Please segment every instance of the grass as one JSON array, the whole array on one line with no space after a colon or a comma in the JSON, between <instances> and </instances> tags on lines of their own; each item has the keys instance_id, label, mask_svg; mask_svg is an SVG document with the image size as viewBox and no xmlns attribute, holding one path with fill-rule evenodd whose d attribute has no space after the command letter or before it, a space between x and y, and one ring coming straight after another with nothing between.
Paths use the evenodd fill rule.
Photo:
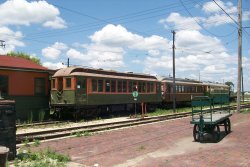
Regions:
<instances>
[{"instance_id":1,"label":"grass","mask_svg":"<svg viewBox=\"0 0 250 167\"><path fill-rule=\"evenodd\" d=\"M240 109L242 110L239 112L244 113L250 114L250 109Z\"/></svg>"},{"instance_id":2,"label":"grass","mask_svg":"<svg viewBox=\"0 0 250 167\"><path fill-rule=\"evenodd\" d=\"M150 112L149 111L148 116L153 116L166 115L175 113L173 111L173 109L161 109L157 108L154 112ZM192 107L186 107L184 108L176 108L176 113L189 112L193 111L192 110Z\"/></svg>"},{"instance_id":3,"label":"grass","mask_svg":"<svg viewBox=\"0 0 250 167\"><path fill-rule=\"evenodd\" d=\"M137 150L140 151L145 150L145 146L141 145L140 145Z\"/></svg>"},{"instance_id":4,"label":"grass","mask_svg":"<svg viewBox=\"0 0 250 167\"><path fill-rule=\"evenodd\" d=\"M40 140L34 139L33 142L34 142L34 146L37 147L40 145Z\"/></svg>"},{"instance_id":5,"label":"grass","mask_svg":"<svg viewBox=\"0 0 250 167\"><path fill-rule=\"evenodd\" d=\"M91 136L91 133L87 131L82 131L84 132L78 131L80 132L76 132L71 135L75 135L76 137L87 136Z\"/></svg>"},{"instance_id":6,"label":"grass","mask_svg":"<svg viewBox=\"0 0 250 167\"><path fill-rule=\"evenodd\" d=\"M33 152L29 151L26 153L21 153L17 155L17 157L14 162L14 166L17 167L57 167L62 167L66 166L66 163L70 161L70 158L68 156L57 153L56 152L49 149L44 150L46 151Z\"/></svg>"}]
</instances>

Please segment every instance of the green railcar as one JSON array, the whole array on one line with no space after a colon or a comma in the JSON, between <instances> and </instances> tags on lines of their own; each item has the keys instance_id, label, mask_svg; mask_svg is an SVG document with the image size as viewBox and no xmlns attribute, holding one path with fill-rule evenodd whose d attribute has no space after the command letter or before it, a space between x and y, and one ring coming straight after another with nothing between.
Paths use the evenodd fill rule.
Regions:
<instances>
[{"instance_id":1,"label":"green railcar","mask_svg":"<svg viewBox=\"0 0 250 167\"><path fill-rule=\"evenodd\" d=\"M52 78L51 83L51 107L58 116L66 112L70 112L76 115L88 115L93 113L97 113L101 111L118 110L128 110L132 108L135 103L140 104L149 108L161 102L161 96L160 83L156 77L150 75L129 73L125 73L113 71L109 71L100 69L95 69L76 67L68 67L57 71ZM135 98L131 93L137 91L139 95Z\"/></svg>"}]
</instances>

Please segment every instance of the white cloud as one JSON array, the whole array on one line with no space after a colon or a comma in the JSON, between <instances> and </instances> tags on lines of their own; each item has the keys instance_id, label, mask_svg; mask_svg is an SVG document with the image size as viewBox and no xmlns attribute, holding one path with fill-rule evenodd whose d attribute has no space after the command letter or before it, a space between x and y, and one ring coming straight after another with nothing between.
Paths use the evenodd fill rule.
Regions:
<instances>
[{"instance_id":1,"label":"white cloud","mask_svg":"<svg viewBox=\"0 0 250 167\"><path fill-rule=\"evenodd\" d=\"M62 52L62 51L67 49L68 48L66 44L58 42L56 42L56 43L51 46L50 46L46 48L42 49L42 55L45 57L50 59L54 59L54 60L58 58Z\"/></svg>"},{"instance_id":2,"label":"white cloud","mask_svg":"<svg viewBox=\"0 0 250 167\"><path fill-rule=\"evenodd\" d=\"M59 69L67 67L61 63L56 63L48 62L44 62L42 65L50 69Z\"/></svg>"},{"instance_id":3,"label":"white cloud","mask_svg":"<svg viewBox=\"0 0 250 167\"><path fill-rule=\"evenodd\" d=\"M204 20L203 19L202 17L186 17L182 16L178 13L171 13L167 18L163 19L160 20L159 23L163 24L165 28L169 29L170 27L168 26L172 23L174 27L173 28L173 29L178 30L188 29L191 30L200 30L201 28L199 24L196 22L200 22Z\"/></svg>"},{"instance_id":4,"label":"white cloud","mask_svg":"<svg viewBox=\"0 0 250 167\"><path fill-rule=\"evenodd\" d=\"M66 28L66 23L62 18L58 17L56 17L55 20L47 21L42 25L45 27L50 27L54 29L61 29Z\"/></svg>"},{"instance_id":5,"label":"white cloud","mask_svg":"<svg viewBox=\"0 0 250 167\"><path fill-rule=\"evenodd\" d=\"M136 34L130 33L132 32L127 31L127 29L120 25L114 26L116 25L108 24L103 28L99 31L95 32L90 38L94 43L99 44L100 44L112 47L124 47L132 49L141 50L145 50L160 49L165 50L167 49L169 45L169 41L166 39L162 37L155 35L153 35L149 37L144 37Z\"/></svg>"},{"instance_id":6,"label":"white cloud","mask_svg":"<svg viewBox=\"0 0 250 167\"><path fill-rule=\"evenodd\" d=\"M189 53L192 52L196 53L200 51L205 51L209 52L211 51L222 52L226 51L226 49L218 38L205 35L201 34L199 31L193 30L181 30L183 31L178 31L176 34L176 46L178 51L178 48L183 49L188 49L189 51Z\"/></svg>"},{"instance_id":7,"label":"white cloud","mask_svg":"<svg viewBox=\"0 0 250 167\"><path fill-rule=\"evenodd\" d=\"M33 23L39 23L43 24L43 26L47 27L60 29L62 28L66 28L66 24L64 20L63 19L59 17L60 13L58 9L52 5L47 3L46 1L35 1L29 2L25 0L8 0L0 5L0 25L24 25L28 26Z\"/></svg>"},{"instance_id":8,"label":"white cloud","mask_svg":"<svg viewBox=\"0 0 250 167\"><path fill-rule=\"evenodd\" d=\"M147 52L156 56L160 54L161 52L165 52L169 50L169 41L162 37L154 35L149 37L144 37L134 33L130 32L124 27L120 25L114 26L116 25L109 24L104 26L101 30L97 31L89 37L92 42L88 44L84 44L76 43L73 46L76 48L71 48L67 50L66 55L73 61L81 60L81 65L94 67L97 68L108 68L110 69L126 67L124 63L124 57L127 51L131 52L132 51L143 51ZM132 62L137 63L137 61L130 60Z\"/></svg>"},{"instance_id":9,"label":"white cloud","mask_svg":"<svg viewBox=\"0 0 250 167\"><path fill-rule=\"evenodd\" d=\"M232 5L234 4L231 2L224 3L223 1L217 0L216 1L216 3L215 3L212 1L204 3L203 7L202 5L202 10L206 12L207 13L220 13L224 12L217 6L217 4L222 7L225 11L230 14L231 13L236 13L237 11L237 7Z\"/></svg>"},{"instance_id":10,"label":"white cloud","mask_svg":"<svg viewBox=\"0 0 250 167\"><path fill-rule=\"evenodd\" d=\"M0 34L1 40L4 40L5 42L5 48L0 48L0 54L5 54L11 51L14 51L16 47L23 47L26 45L20 40L23 38L23 34L19 31L13 32L15 31L13 31L7 27L0 27Z\"/></svg>"},{"instance_id":11,"label":"white cloud","mask_svg":"<svg viewBox=\"0 0 250 167\"><path fill-rule=\"evenodd\" d=\"M209 14L208 18L203 21L204 26L208 27L217 26L218 26L230 23L234 23L234 21L230 18L233 18L236 22L238 18L237 6L234 6L232 2L224 2L219 0L215 1L230 15L230 17L226 15L222 9L221 9L212 1L204 3L202 7L202 10L208 14ZM249 20L250 18L250 11L244 11L242 15L242 20L245 21Z\"/></svg>"}]
</instances>

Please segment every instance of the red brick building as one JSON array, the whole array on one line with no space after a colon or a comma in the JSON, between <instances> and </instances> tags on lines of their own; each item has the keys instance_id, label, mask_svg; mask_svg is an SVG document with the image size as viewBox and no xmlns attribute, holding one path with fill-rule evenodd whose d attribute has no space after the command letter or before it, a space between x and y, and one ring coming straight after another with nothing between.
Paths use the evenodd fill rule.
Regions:
<instances>
[{"instance_id":1,"label":"red brick building","mask_svg":"<svg viewBox=\"0 0 250 167\"><path fill-rule=\"evenodd\" d=\"M49 71L48 69L29 60L23 58L7 56L0 56L0 98L15 100L16 102L16 107L17 119L25 119L23 120L32 119L38 119L41 112L48 114L49 108Z\"/></svg>"}]
</instances>

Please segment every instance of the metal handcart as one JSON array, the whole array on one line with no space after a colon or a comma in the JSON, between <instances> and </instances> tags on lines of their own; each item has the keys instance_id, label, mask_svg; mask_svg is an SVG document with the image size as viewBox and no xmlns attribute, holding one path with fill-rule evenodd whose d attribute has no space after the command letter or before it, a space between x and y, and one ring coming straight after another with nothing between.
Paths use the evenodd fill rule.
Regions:
<instances>
[{"instance_id":1,"label":"metal handcart","mask_svg":"<svg viewBox=\"0 0 250 167\"><path fill-rule=\"evenodd\" d=\"M193 97L191 102L192 104L192 119L190 123L194 124L193 131L193 135L194 141L197 141L202 142L204 139L204 135L208 134L212 135L212 138L214 142L218 142L220 139L221 134L220 131L220 126L224 126L225 132L227 134L231 132L231 125L230 118L228 117L232 116L229 105L229 96L221 96L211 97L213 98L206 96L195 96L197 97ZM219 105L219 108L214 106Z\"/></svg>"}]
</instances>

